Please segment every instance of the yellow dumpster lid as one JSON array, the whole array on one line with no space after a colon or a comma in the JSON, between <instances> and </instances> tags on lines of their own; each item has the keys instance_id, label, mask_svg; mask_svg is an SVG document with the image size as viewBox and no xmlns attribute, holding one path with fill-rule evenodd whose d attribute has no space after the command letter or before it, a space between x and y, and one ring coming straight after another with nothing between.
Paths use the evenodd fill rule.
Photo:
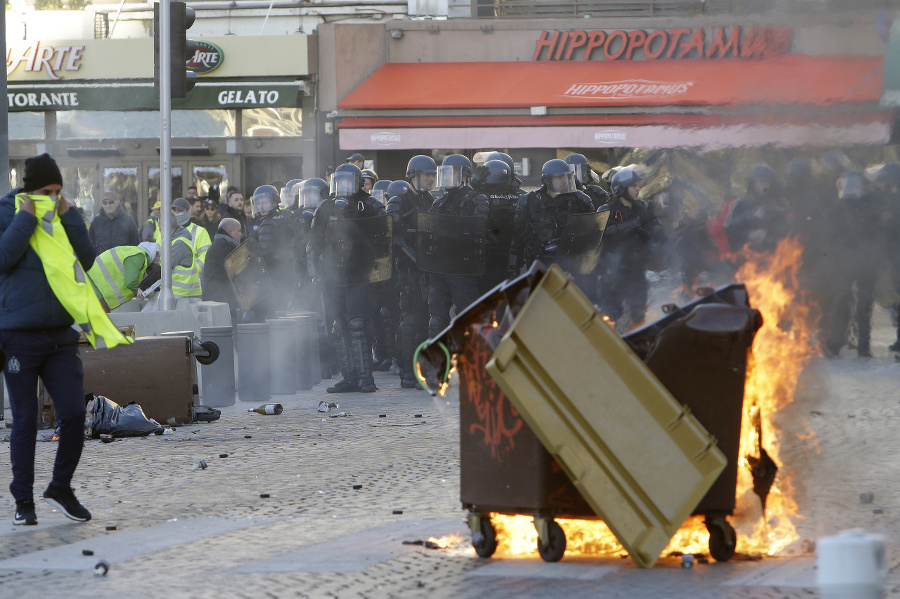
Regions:
<instances>
[{"instance_id":1,"label":"yellow dumpster lid","mask_svg":"<svg viewBox=\"0 0 900 599\"><path fill-rule=\"evenodd\" d=\"M552 266L538 283L486 367L551 454L556 458L599 517L603 519L635 562L642 567L652 567L676 531L696 507L727 464L714 439L681 403L677 401L604 320L585 296L558 266Z\"/></svg>"}]
</instances>

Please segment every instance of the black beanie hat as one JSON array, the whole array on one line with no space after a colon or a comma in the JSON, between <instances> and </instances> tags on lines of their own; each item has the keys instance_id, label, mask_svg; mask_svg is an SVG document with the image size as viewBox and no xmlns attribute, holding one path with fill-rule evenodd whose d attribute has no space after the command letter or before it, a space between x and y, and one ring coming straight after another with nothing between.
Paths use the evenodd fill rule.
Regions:
<instances>
[{"instance_id":1,"label":"black beanie hat","mask_svg":"<svg viewBox=\"0 0 900 599\"><path fill-rule=\"evenodd\" d=\"M57 184L62 185L62 176L56 161L49 154L45 153L41 155L26 159L25 164L25 171L23 179L23 190L27 192L40 189L49 184Z\"/></svg>"}]
</instances>

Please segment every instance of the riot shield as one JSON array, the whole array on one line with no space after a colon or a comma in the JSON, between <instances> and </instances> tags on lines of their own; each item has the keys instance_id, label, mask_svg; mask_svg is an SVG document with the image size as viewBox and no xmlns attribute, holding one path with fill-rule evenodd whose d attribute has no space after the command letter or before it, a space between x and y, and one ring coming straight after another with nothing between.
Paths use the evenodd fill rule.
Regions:
<instances>
[{"instance_id":1,"label":"riot shield","mask_svg":"<svg viewBox=\"0 0 900 599\"><path fill-rule=\"evenodd\" d=\"M595 270L601 253L601 242L610 213L608 209L600 212L570 215L563 229L556 254L552 261L571 274L589 274Z\"/></svg>"},{"instance_id":2,"label":"riot shield","mask_svg":"<svg viewBox=\"0 0 900 599\"><path fill-rule=\"evenodd\" d=\"M375 283L388 280L392 273L392 220L389 215L372 217L336 220L328 223L326 231L326 244L325 257L326 267L325 280L327 284L345 286Z\"/></svg>"},{"instance_id":3,"label":"riot shield","mask_svg":"<svg viewBox=\"0 0 900 599\"><path fill-rule=\"evenodd\" d=\"M487 223L485 219L479 217L450 215L425 212L418 212L417 217L416 244L417 267L422 271L450 275L482 275L486 268L486 247Z\"/></svg>"},{"instance_id":4,"label":"riot shield","mask_svg":"<svg viewBox=\"0 0 900 599\"><path fill-rule=\"evenodd\" d=\"M225 260L225 269L238 300L240 307L244 310L251 310L261 302L269 298L274 297L275 293L265 262L260 251L255 237L250 237L227 256Z\"/></svg>"}]
</instances>

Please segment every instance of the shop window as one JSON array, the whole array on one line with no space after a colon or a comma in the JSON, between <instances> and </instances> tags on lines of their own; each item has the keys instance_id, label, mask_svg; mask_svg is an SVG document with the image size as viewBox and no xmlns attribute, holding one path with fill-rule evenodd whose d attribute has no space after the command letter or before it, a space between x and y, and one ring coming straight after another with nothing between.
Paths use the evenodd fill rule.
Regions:
<instances>
[{"instance_id":1,"label":"shop window","mask_svg":"<svg viewBox=\"0 0 900 599\"><path fill-rule=\"evenodd\" d=\"M57 116L57 137L62 140L73 139L129 139L158 138L160 133L160 117L158 112L126 111L58 111ZM235 133L234 114L227 110L178 110L172 112L172 138L234 137Z\"/></svg>"},{"instance_id":2,"label":"shop window","mask_svg":"<svg viewBox=\"0 0 900 599\"><path fill-rule=\"evenodd\" d=\"M46 138L44 124L44 113L38 112L8 112L8 140L42 140Z\"/></svg>"},{"instance_id":3,"label":"shop window","mask_svg":"<svg viewBox=\"0 0 900 599\"><path fill-rule=\"evenodd\" d=\"M213 195L215 199L219 199L216 195L220 196L224 195L228 185L227 169L225 165L194 165L192 168L192 182L197 188L197 192L199 197L209 197Z\"/></svg>"},{"instance_id":4,"label":"shop window","mask_svg":"<svg viewBox=\"0 0 900 599\"><path fill-rule=\"evenodd\" d=\"M148 205L151 210L156 201L160 201L159 191L160 171L158 167L148 167L147 172ZM171 166L172 200L182 197L183 181L182 167Z\"/></svg>"},{"instance_id":5,"label":"shop window","mask_svg":"<svg viewBox=\"0 0 900 599\"><path fill-rule=\"evenodd\" d=\"M244 137L302 137L302 111L298 108L259 108L255 109L246 109L242 111L242 133Z\"/></svg>"},{"instance_id":6,"label":"shop window","mask_svg":"<svg viewBox=\"0 0 900 599\"><path fill-rule=\"evenodd\" d=\"M63 182L62 194L71 203L73 202L82 211L86 222L90 222L96 214L95 209L94 187L96 175L95 167L68 167L60 166Z\"/></svg>"}]
</instances>

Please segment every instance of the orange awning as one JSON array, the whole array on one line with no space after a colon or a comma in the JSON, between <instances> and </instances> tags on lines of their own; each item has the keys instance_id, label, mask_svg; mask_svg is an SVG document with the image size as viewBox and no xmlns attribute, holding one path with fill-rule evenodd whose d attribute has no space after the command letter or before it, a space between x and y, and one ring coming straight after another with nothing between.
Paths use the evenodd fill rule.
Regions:
<instances>
[{"instance_id":1,"label":"orange awning","mask_svg":"<svg viewBox=\"0 0 900 599\"><path fill-rule=\"evenodd\" d=\"M760 106L807 105L830 106L837 104L878 103L882 93L883 57L844 57L790 55L758 60L743 59L540 62L403 63L386 64L339 102L338 108L346 110L395 110L548 107L665 106L708 106L751 105Z\"/></svg>"}]
</instances>

